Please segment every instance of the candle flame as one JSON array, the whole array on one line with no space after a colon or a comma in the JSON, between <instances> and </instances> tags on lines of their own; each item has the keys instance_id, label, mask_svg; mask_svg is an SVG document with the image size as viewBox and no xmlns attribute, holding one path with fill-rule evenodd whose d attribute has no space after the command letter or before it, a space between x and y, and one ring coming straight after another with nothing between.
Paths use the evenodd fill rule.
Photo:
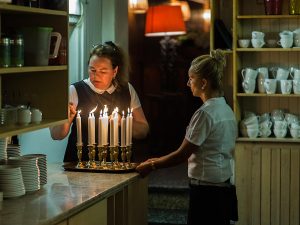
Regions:
<instances>
[{"instance_id":1,"label":"candle flame","mask_svg":"<svg viewBox=\"0 0 300 225\"><path fill-rule=\"evenodd\" d=\"M122 114L123 118L124 117L124 113L125 114L123 109Z\"/></svg>"},{"instance_id":2,"label":"candle flame","mask_svg":"<svg viewBox=\"0 0 300 225\"><path fill-rule=\"evenodd\" d=\"M107 105L104 105L104 111L103 109L104 113L106 113L108 112L108 108Z\"/></svg>"},{"instance_id":3,"label":"candle flame","mask_svg":"<svg viewBox=\"0 0 300 225\"><path fill-rule=\"evenodd\" d=\"M98 106L98 104L91 112L90 110L90 114L94 113Z\"/></svg>"},{"instance_id":4,"label":"candle flame","mask_svg":"<svg viewBox=\"0 0 300 225\"><path fill-rule=\"evenodd\" d=\"M81 110L78 110L77 114L78 112L78 116L79 114L80 116Z\"/></svg>"}]
</instances>

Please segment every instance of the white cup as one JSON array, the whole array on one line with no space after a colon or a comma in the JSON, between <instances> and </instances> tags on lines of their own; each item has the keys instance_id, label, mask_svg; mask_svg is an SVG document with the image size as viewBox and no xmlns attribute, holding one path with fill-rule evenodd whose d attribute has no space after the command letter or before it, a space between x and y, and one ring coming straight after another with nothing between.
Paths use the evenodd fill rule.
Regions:
<instances>
[{"instance_id":1,"label":"white cup","mask_svg":"<svg viewBox=\"0 0 300 225\"><path fill-rule=\"evenodd\" d=\"M250 68L245 68L241 70L241 72L243 80L248 79L256 79L257 75L258 75L258 71L254 69Z\"/></svg>"},{"instance_id":2,"label":"white cup","mask_svg":"<svg viewBox=\"0 0 300 225\"><path fill-rule=\"evenodd\" d=\"M252 31L252 39L264 39L265 35L263 32L259 31Z\"/></svg>"},{"instance_id":3,"label":"white cup","mask_svg":"<svg viewBox=\"0 0 300 225\"><path fill-rule=\"evenodd\" d=\"M242 82L242 86L245 93L254 93L256 84L256 80L251 78L247 79L246 79Z\"/></svg>"},{"instance_id":4,"label":"white cup","mask_svg":"<svg viewBox=\"0 0 300 225\"><path fill-rule=\"evenodd\" d=\"M287 129L288 125L288 124L285 120L281 121L277 121L279 120L275 121L274 122L274 129Z\"/></svg>"},{"instance_id":5,"label":"white cup","mask_svg":"<svg viewBox=\"0 0 300 225\"><path fill-rule=\"evenodd\" d=\"M238 43L241 48L248 48L250 44L250 39L240 39L239 38Z\"/></svg>"},{"instance_id":6,"label":"white cup","mask_svg":"<svg viewBox=\"0 0 300 225\"><path fill-rule=\"evenodd\" d=\"M270 129L272 126L272 122L268 120L265 121L260 123L259 124L259 128L262 129Z\"/></svg>"},{"instance_id":7,"label":"white cup","mask_svg":"<svg viewBox=\"0 0 300 225\"><path fill-rule=\"evenodd\" d=\"M300 94L300 78L299 80L295 80L295 79L291 82L293 82L293 93L296 94Z\"/></svg>"},{"instance_id":8,"label":"white cup","mask_svg":"<svg viewBox=\"0 0 300 225\"><path fill-rule=\"evenodd\" d=\"M266 91L267 94L274 94L276 91L277 80L275 79L265 79L264 83L264 87Z\"/></svg>"},{"instance_id":9,"label":"white cup","mask_svg":"<svg viewBox=\"0 0 300 225\"><path fill-rule=\"evenodd\" d=\"M35 108L31 108L31 122L34 123L40 123L42 120L42 113L39 109Z\"/></svg>"},{"instance_id":10,"label":"white cup","mask_svg":"<svg viewBox=\"0 0 300 225\"><path fill-rule=\"evenodd\" d=\"M285 119L284 117L285 121L287 121L288 124L297 123L299 122L299 120L298 116L295 115L290 113L285 113Z\"/></svg>"},{"instance_id":11,"label":"white cup","mask_svg":"<svg viewBox=\"0 0 300 225\"><path fill-rule=\"evenodd\" d=\"M290 133L293 138L299 138L300 136L300 127L299 129L297 128L294 129L293 127L291 130L290 128Z\"/></svg>"},{"instance_id":12,"label":"white cup","mask_svg":"<svg viewBox=\"0 0 300 225\"><path fill-rule=\"evenodd\" d=\"M254 49L255 48L262 48L263 47L265 43L263 39L251 39L251 43Z\"/></svg>"},{"instance_id":13,"label":"white cup","mask_svg":"<svg viewBox=\"0 0 300 225\"><path fill-rule=\"evenodd\" d=\"M31 111L27 108L19 108L17 114L17 118L18 124L23 125L28 125L31 121Z\"/></svg>"},{"instance_id":14,"label":"white cup","mask_svg":"<svg viewBox=\"0 0 300 225\"><path fill-rule=\"evenodd\" d=\"M293 37L293 32L286 30L283 31L279 33L280 38L284 38L285 40L285 38L292 39Z\"/></svg>"},{"instance_id":15,"label":"white cup","mask_svg":"<svg viewBox=\"0 0 300 225\"><path fill-rule=\"evenodd\" d=\"M258 116L252 116L247 118L246 118L242 120L243 123L246 127L252 125L257 125L258 127Z\"/></svg>"},{"instance_id":16,"label":"white cup","mask_svg":"<svg viewBox=\"0 0 300 225\"><path fill-rule=\"evenodd\" d=\"M284 94L290 94L292 89L292 80L280 80L280 85L281 93Z\"/></svg>"},{"instance_id":17,"label":"white cup","mask_svg":"<svg viewBox=\"0 0 300 225\"><path fill-rule=\"evenodd\" d=\"M277 138L284 138L285 137L287 133L287 129L284 129L274 128L274 131L273 129L274 134L276 137Z\"/></svg>"},{"instance_id":18,"label":"white cup","mask_svg":"<svg viewBox=\"0 0 300 225\"><path fill-rule=\"evenodd\" d=\"M292 79L296 80L300 80L300 69L292 67L290 69L290 75L292 78Z\"/></svg>"},{"instance_id":19,"label":"white cup","mask_svg":"<svg viewBox=\"0 0 300 225\"><path fill-rule=\"evenodd\" d=\"M271 133L271 129L267 128L263 128L265 129L260 129L261 137L269 137L270 136L272 132Z\"/></svg>"},{"instance_id":20,"label":"white cup","mask_svg":"<svg viewBox=\"0 0 300 225\"><path fill-rule=\"evenodd\" d=\"M288 127L290 128L288 129L300 129L300 123L298 122L294 122L290 123Z\"/></svg>"},{"instance_id":21,"label":"white cup","mask_svg":"<svg viewBox=\"0 0 300 225\"><path fill-rule=\"evenodd\" d=\"M265 122L266 121L270 121L270 114L268 113L264 113L260 115L259 118L259 123Z\"/></svg>"},{"instance_id":22,"label":"white cup","mask_svg":"<svg viewBox=\"0 0 300 225\"><path fill-rule=\"evenodd\" d=\"M260 67L256 69L258 72L258 79L264 79L269 78L268 69L267 67Z\"/></svg>"},{"instance_id":23,"label":"white cup","mask_svg":"<svg viewBox=\"0 0 300 225\"><path fill-rule=\"evenodd\" d=\"M247 134L249 138L255 138L261 135L260 131L258 130L260 129L247 129Z\"/></svg>"},{"instance_id":24,"label":"white cup","mask_svg":"<svg viewBox=\"0 0 300 225\"><path fill-rule=\"evenodd\" d=\"M287 80L290 73L291 72L287 69L283 69L285 68L278 67L277 69L273 68L271 69L274 71L276 71L276 79L279 80Z\"/></svg>"},{"instance_id":25,"label":"white cup","mask_svg":"<svg viewBox=\"0 0 300 225\"><path fill-rule=\"evenodd\" d=\"M282 38L276 43L279 45L283 48L291 48L293 45L293 38Z\"/></svg>"}]
</instances>

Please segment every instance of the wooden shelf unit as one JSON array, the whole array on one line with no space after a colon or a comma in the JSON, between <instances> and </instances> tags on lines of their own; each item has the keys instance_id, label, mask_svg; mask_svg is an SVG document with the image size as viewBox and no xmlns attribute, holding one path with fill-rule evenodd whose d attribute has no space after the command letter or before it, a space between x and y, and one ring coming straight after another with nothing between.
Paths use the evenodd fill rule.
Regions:
<instances>
[{"instance_id":1,"label":"wooden shelf unit","mask_svg":"<svg viewBox=\"0 0 300 225\"><path fill-rule=\"evenodd\" d=\"M21 133L27 132L60 124L66 121L68 117L68 65L31 66L26 66L22 67L16 67L0 68L0 109L6 105L16 106L20 104L29 104L33 107L38 108L43 112L43 121L39 124L29 124L28 126L8 125L10 126L0 125L0 137L12 136ZM11 31L19 31L20 28L28 26L35 27L53 27L53 31L61 33L62 37L68 40L68 6L63 10L53 10L0 3L0 33L8 33Z\"/></svg>"}]
</instances>

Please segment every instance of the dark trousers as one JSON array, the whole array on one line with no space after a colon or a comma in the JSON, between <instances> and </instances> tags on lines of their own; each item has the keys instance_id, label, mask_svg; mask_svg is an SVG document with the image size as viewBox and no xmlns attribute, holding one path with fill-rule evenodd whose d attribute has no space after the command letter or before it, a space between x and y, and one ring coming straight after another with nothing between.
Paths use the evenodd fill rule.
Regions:
<instances>
[{"instance_id":1,"label":"dark trousers","mask_svg":"<svg viewBox=\"0 0 300 225\"><path fill-rule=\"evenodd\" d=\"M230 198L231 200L230 192L228 187L222 187L203 185L190 185L190 197L188 219L188 225L230 225Z\"/></svg>"}]
</instances>

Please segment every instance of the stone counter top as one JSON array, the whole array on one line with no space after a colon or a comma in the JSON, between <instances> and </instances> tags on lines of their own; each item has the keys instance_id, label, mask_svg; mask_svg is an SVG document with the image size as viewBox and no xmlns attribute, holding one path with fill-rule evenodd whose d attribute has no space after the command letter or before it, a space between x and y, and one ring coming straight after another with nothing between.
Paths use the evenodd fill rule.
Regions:
<instances>
[{"instance_id":1,"label":"stone counter top","mask_svg":"<svg viewBox=\"0 0 300 225\"><path fill-rule=\"evenodd\" d=\"M0 204L0 225L42 225L55 224L75 214L97 202L104 199L120 190L132 182L138 179L139 175L135 172L118 174L106 173L73 172L69 171L64 171L61 164L51 164L47 166L48 172L48 181L46 185L42 186L40 190L14 199L4 199Z\"/></svg>"}]
</instances>

